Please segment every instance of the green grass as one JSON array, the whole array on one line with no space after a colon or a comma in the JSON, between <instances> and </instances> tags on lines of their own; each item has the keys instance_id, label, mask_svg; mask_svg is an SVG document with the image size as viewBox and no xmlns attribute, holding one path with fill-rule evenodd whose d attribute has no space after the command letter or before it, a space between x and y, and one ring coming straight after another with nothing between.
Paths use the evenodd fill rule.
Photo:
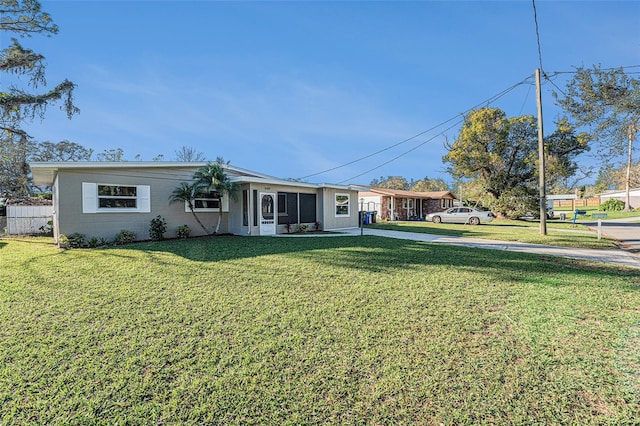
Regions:
<instances>
[{"instance_id":1,"label":"green grass","mask_svg":"<svg viewBox=\"0 0 640 426\"><path fill-rule=\"evenodd\" d=\"M118 248L61 251L46 239L0 239L0 424L340 424L634 424L640 416L640 272L599 264L507 252L465 248L367 236L361 237L293 238L226 237L135 244Z\"/></svg>"},{"instance_id":2,"label":"green grass","mask_svg":"<svg viewBox=\"0 0 640 426\"><path fill-rule=\"evenodd\" d=\"M604 237L598 240L597 233L590 231L585 225L548 221L547 226L547 236L540 235L539 222L496 219L490 223L476 226L470 225L411 221L407 222L380 222L366 226L371 228L442 235L510 241L568 247L603 249L612 249L617 248L615 240Z\"/></svg>"}]
</instances>

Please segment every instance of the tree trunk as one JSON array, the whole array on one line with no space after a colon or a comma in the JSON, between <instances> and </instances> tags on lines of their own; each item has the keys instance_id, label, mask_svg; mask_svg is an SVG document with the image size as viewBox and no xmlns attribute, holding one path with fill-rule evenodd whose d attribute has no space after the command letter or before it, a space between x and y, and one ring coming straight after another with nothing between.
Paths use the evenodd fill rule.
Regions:
<instances>
[{"instance_id":1,"label":"tree trunk","mask_svg":"<svg viewBox=\"0 0 640 426\"><path fill-rule=\"evenodd\" d=\"M191 206L191 212L199 225L200 225L205 232L207 236L210 236L210 232L208 230L200 220L196 214L193 208Z\"/></svg>"},{"instance_id":2,"label":"tree trunk","mask_svg":"<svg viewBox=\"0 0 640 426\"><path fill-rule=\"evenodd\" d=\"M218 218L214 234L218 234L221 222L222 210L222 198L221 196L218 200L219 204Z\"/></svg>"},{"instance_id":3,"label":"tree trunk","mask_svg":"<svg viewBox=\"0 0 640 426\"><path fill-rule=\"evenodd\" d=\"M631 178L632 156L632 149L633 141L635 138L635 126L632 124L629 129L628 136L628 146L627 165L625 181L625 192L626 190L625 199L625 206L624 211L629 211L633 210L633 209L630 203L630 184Z\"/></svg>"}]
</instances>

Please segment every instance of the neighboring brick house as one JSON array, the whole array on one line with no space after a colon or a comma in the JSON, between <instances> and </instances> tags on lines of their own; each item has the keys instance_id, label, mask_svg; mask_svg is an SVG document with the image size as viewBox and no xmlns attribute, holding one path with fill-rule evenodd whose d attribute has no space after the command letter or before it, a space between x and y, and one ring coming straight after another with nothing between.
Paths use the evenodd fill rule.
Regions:
<instances>
[{"instance_id":1,"label":"neighboring brick house","mask_svg":"<svg viewBox=\"0 0 640 426\"><path fill-rule=\"evenodd\" d=\"M377 218L389 220L420 220L430 213L443 211L453 206L454 200L458 199L449 191L419 192L381 188L370 188L362 187L358 194L358 198L364 211L377 211Z\"/></svg>"}]
</instances>

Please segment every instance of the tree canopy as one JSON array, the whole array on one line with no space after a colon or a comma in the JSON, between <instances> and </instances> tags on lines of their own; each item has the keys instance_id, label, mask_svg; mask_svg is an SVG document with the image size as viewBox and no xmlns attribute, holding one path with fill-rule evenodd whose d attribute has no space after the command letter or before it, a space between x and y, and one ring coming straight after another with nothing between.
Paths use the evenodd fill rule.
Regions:
<instances>
[{"instance_id":1,"label":"tree canopy","mask_svg":"<svg viewBox=\"0 0 640 426\"><path fill-rule=\"evenodd\" d=\"M84 157L84 153L70 145L63 146L56 144L44 145L33 142L23 126L37 117L43 118L48 106L61 102L68 119L80 111L73 103L74 84L66 79L49 90L38 90L46 86L44 56L22 46L16 38L12 38L6 47L0 51L0 72L2 76L0 91L0 192L4 197L17 197L30 195L34 188L31 181L28 161L35 160L43 157L52 158L61 156L63 152ZM29 37L35 34L50 36L58 32L58 28L47 13L43 12L38 0L0 0L0 33L4 35L13 33L19 37Z\"/></svg>"},{"instance_id":2,"label":"tree canopy","mask_svg":"<svg viewBox=\"0 0 640 426\"><path fill-rule=\"evenodd\" d=\"M403 190L409 190L409 184L406 178L399 176L387 176L386 178L382 176L378 179L374 179L370 182L370 186L373 187L390 189Z\"/></svg>"},{"instance_id":3,"label":"tree canopy","mask_svg":"<svg viewBox=\"0 0 640 426\"><path fill-rule=\"evenodd\" d=\"M504 112L497 108L482 108L470 112L466 117L457 139L449 147L449 153L443 157L443 161L449 164L449 171L455 179L475 179L488 197L484 202L504 216L515 216L523 214L528 210L535 212L537 204L538 159L537 146L537 120L532 116L524 116L508 118ZM544 138L547 160L550 165L547 171L547 181L551 182L571 176L577 168L575 157L588 149L588 138L584 135L577 135L565 119L557 122L557 131Z\"/></svg>"},{"instance_id":4,"label":"tree canopy","mask_svg":"<svg viewBox=\"0 0 640 426\"><path fill-rule=\"evenodd\" d=\"M637 141L637 135L640 128L640 80L628 76L622 68L612 69L603 69L598 65L591 68L578 67L572 80L567 83L566 92L554 93L559 105L568 113L577 126L585 126L590 130L591 138L599 144L602 153L607 161L626 154L626 167L625 186L627 194L625 206L627 210L631 209L629 192L631 184L633 144Z\"/></svg>"},{"instance_id":5,"label":"tree canopy","mask_svg":"<svg viewBox=\"0 0 640 426\"><path fill-rule=\"evenodd\" d=\"M0 71L7 74L3 81L9 81L8 75L27 76L26 87L18 87L18 79L12 84L2 87L0 93L0 129L4 131L4 135L13 134L28 135L22 127L25 121L31 120L37 116L42 118L48 106L59 101L63 102L63 108L69 118L80 111L73 103L74 84L68 80L62 81L52 89L44 92L36 92L37 87L46 86L44 56L22 46L17 39L13 37L10 44L0 52ZM0 32L16 34L21 37L30 36L34 34L41 34L49 36L58 32L58 28L47 13L43 12L39 2L35 0L0 0Z\"/></svg>"}]
</instances>

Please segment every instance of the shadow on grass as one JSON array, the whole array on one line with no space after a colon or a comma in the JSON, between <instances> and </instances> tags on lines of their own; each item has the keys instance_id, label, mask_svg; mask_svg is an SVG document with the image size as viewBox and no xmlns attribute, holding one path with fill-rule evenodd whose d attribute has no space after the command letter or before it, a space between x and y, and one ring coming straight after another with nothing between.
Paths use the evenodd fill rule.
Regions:
<instances>
[{"instance_id":1,"label":"shadow on grass","mask_svg":"<svg viewBox=\"0 0 640 426\"><path fill-rule=\"evenodd\" d=\"M0 241L0 249L4 248L7 244L7 243Z\"/></svg>"},{"instance_id":2,"label":"shadow on grass","mask_svg":"<svg viewBox=\"0 0 640 426\"><path fill-rule=\"evenodd\" d=\"M457 271L470 270L481 271L489 278L521 280L529 274L544 275L575 273L580 275L640 277L640 271L605 264L573 260L556 257L427 243L370 236L359 237L302 238L230 237L204 238L195 240L144 243L128 246L127 249L141 250L158 260L154 253L160 252L169 253L197 262L233 261L264 256L283 255L323 264L332 267L382 273L400 269L415 269L417 274L428 273L425 266L434 266L448 268L454 277ZM637 283L630 282L629 286L634 289L640 289ZM274 268L278 261L274 258Z\"/></svg>"}]
</instances>

